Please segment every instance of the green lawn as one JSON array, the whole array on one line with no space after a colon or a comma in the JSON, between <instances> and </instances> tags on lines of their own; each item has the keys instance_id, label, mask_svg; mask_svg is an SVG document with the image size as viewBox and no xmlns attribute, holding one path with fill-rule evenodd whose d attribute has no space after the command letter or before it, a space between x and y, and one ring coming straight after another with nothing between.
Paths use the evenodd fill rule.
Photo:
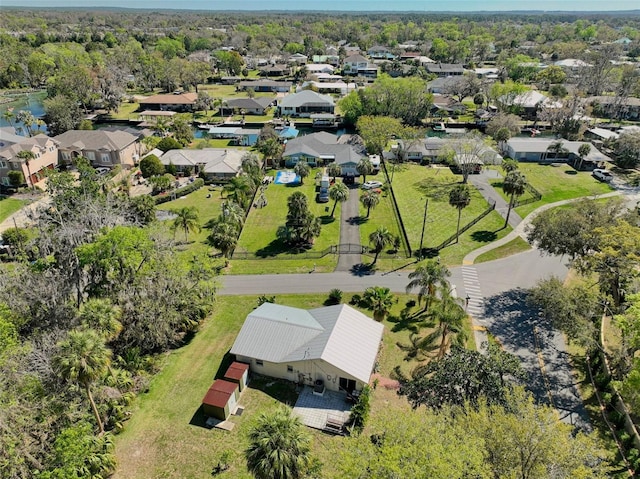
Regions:
<instances>
[{"instance_id":1,"label":"green lawn","mask_svg":"<svg viewBox=\"0 0 640 479\"><path fill-rule=\"evenodd\" d=\"M448 197L450 189L460 182L461 176L453 174L449 168L433 168L412 164L407 164L402 168L395 172L393 178L393 186L397 201L413 250L419 249L423 224L426 199L428 196L427 218L423 243L423 247L430 248L437 246L444 240L456 232L458 210L450 206L448 202ZM481 194L470 184L471 194L471 203L462 212L460 225L463 226L475 218L487 208L488 204Z\"/></svg>"},{"instance_id":2,"label":"green lawn","mask_svg":"<svg viewBox=\"0 0 640 479\"><path fill-rule=\"evenodd\" d=\"M158 210L166 210L179 209L185 207L195 207L199 215L199 223L202 228L199 233L189 233L188 242L184 244L184 235L181 231L176 232L176 239L183 244L178 244L178 249L184 251L186 255L202 254L213 251L213 247L206 245L206 239L209 234L209 230L203 227L209 220L215 218L220 214L222 202L224 198L221 194L222 191L220 187L214 188L205 186L188 195L169 202L163 203L157 206ZM167 220L164 230L171 234L174 234L168 230L172 220ZM211 198L207 198L210 194Z\"/></svg>"},{"instance_id":3,"label":"green lawn","mask_svg":"<svg viewBox=\"0 0 640 479\"><path fill-rule=\"evenodd\" d=\"M16 199L5 196L0 195L0 223L6 219L19 210L29 202L25 200Z\"/></svg>"},{"instance_id":4,"label":"green lawn","mask_svg":"<svg viewBox=\"0 0 640 479\"><path fill-rule=\"evenodd\" d=\"M501 246L487 252L477 257L474 264L491 261L522 252L530 250L531 246L525 240L518 236L509 242Z\"/></svg>"},{"instance_id":5,"label":"green lawn","mask_svg":"<svg viewBox=\"0 0 640 479\"><path fill-rule=\"evenodd\" d=\"M228 450L232 452L231 467L223 477L249 478L243 456L248 428L259 413L277 406L280 402L289 401L292 405L296 395L291 386L283 382L254 380L242 394L239 402L245 407L244 415L230 418L235 425L232 431L211 430L195 425L202 417L197 413L202 399L214 378L223 372L228 360L227 354L246 316L256 306L256 297L252 296L221 297L214 315L203 324L195 337L186 345L166 355L163 368L151 381L148 392L134 400L132 417L126 424L123 432L115 437L118 468L114 478L119 479L175 478L184 479L211 477L211 472L222 452ZM402 361L404 353L395 345L397 341L405 342L415 322L402 323L385 321L385 333L380 355L380 373L386 377L395 365L400 364L406 372L416 364ZM329 435L308 429L312 436L312 450L324 464L322 478L340 478L335 468L335 456L339 453L343 438ZM409 411L408 403L393 392L378 388L373 394L372 413L392 407L403 413ZM313 295L278 295L277 303L307 308L320 307L327 296ZM410 297L402 294L392 313L398 315ZM420 335L429 330L423 329Z\"/></svg>"},{"instance_id":6,"label":"green lawn","mask_svg":"<svg viewBox=\"0 0 640 479\"><path fill-rule=\"evenodd\" d=\"M570 166L564 164L560 166L544 165L523 162L519 164L519 168L533 187L542 194L542 200L518 207L514 210L522 217L525 217L540 206L559 201L586 196L591 196L608 193L614 190L611 186L592 177L590 172L579 172ZM499 180L492 183L497 191L506 199L501 187L503 181Z\"/></svg>"},{"instance_id":7,"label":"green lawn","mask_svg":"<svg viewBox=\"0 0 640 479\"><path fill-rule=\"evenodd\" d=\"M306 257L304 252L292 257L289 248L276 238L276 232L286 221L288 197L296 191L301 191L307 196L309 208L313 214L321 218L323 224L321 234L315 241L309 252L318 252L339 243L339 234L341 205L337 205L333 219L330 215L333 204L332 202L321 204L316 202L315 174L319 169L313 169L302 185L292 186L271 183L266 190L267 207L261 208L252 207L235 251L257 253L265 258L257 259L233 259L230 272L237 274L282 273L307 272L315 265L318 272L333 271L338 258L331 253L319 259Z\"/></svg>"}]
</instances>

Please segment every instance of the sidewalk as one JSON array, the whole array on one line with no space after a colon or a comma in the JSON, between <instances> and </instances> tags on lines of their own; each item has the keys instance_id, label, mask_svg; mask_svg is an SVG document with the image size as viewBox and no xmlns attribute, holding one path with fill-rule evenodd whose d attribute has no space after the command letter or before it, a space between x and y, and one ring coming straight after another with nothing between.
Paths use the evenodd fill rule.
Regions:
<instances>
[{"instance_id":1,"label":"sidewalk","mask_svg":"<svg viewBox=\"0 0 640 479\"><path fill-rule=\"evenodd\" d=\"M478 175L469 175L469 182L476 187L476 188L488 202L495 202L495 209L505 220L509 209L508 202L501 196L489 182L490 179L498 179L503 177L496 171L494 170L485 170ZM522 221L522 218L512 209L510 214L508 223L512 228L516 228Z\"/></svg>"},{"instance_id":2,"label":"sidewalk","mask_svg":"<svg viewBox=\"0 0 640 479\"><path fill-rule=\"evenodd\" d=\"M625 191L616 191L592 197L581 197L557 202L544 205L538 208L531 213L523 220L521 220L509 234L502 238L489 244L475 250L466 255L463 260L463 265L473 265L478 256L483 254L506 244L519 236L526 241L526 228L536 216L542 212L555 207L576 202L588 198L596 199L597 198L607 198L619 196L623 196L627 197L628 201L636 201L640 199L640 191L636 190Z\"/></svg>"}]
</instances>

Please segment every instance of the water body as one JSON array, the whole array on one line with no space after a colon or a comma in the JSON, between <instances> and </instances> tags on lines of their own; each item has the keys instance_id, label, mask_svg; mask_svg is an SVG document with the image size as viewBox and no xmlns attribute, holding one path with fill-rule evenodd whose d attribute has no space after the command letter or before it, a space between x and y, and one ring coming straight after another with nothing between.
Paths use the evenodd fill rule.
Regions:
<instances>
[{"instance_id":1,"label":"water body","mask_svg":"<svg viewBox=\"0 0 640 479\"><path fill-rule=\"evenodd\" d=\"M37 92L35 93L22 94L16 96L16 100L11 102L0 105L0 127L12 126L16 127L18 134L27 134L22 130L19 129L23 127L23 124L12 120L13 126L3 117L6 111L12 108L15 116L20 110L30 111L36 119L44 117L45 112L43 102L46 97L46 92Z\"/></svg>"}]
</instances>

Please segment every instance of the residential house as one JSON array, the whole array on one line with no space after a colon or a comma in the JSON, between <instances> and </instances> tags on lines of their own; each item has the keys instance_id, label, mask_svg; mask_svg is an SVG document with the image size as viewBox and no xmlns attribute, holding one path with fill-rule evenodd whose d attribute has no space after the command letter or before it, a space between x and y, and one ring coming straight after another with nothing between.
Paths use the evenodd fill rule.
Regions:
<instances>
[{"instance_id":1,"label":"residential house","mask_svg":"<svg viewBox=\"0 0 640 479\"><path fill-rule=\"evenodd\" d=\"M464 74L464 67L460 64L433 63L429 63L424 66L428 73L434 74L440 77L456 76L460 76Z\"/></svg>"},{"instance_id":2,"label":"residential house","mask_svg":"<svg viewBox=\"0 0 640 479\"><path fill-rule=\"evenodd\" d=\"M141 150L139 139L141 135L135 135L127 131L119 130L70 130L54 138L59 144L59 159L61 163L70 164L79 156L87 158L93 166L112 167L120 165L126 168L132 167L139 161Z\"/></svg>"},{"instance_id":3,"label":"residential house","mask_svg":"<svg viewBox=\"0 0 640 479\"><path fill-rule=\"evenodd\" d=\"M170 111L187 112L194 111L198 93L188 92L186 93L160 94L151 96L145 99L139 100L140 108L143 110L153 110Z\"/></svg>"},{"instance_id":4,"label":"residential house","mask_svg":"<svg viewBox=\"0 0 640 479\"><path fill-rule=\"evenodd\" d=\"M44 178L47 171L55 168L58 164L58 146L55 140L43 134L39 134L32 137L23 137L15 134L13 128L9 127L0 129L0 187L12 187L9 176L10 171L21 171L27 186L34 186ZM18 156L21 151L31 151L36 158L28 161L22 159Z\"/></svg>"},{"instance_id":5,"label":"residential house","mask_svg":"<svg viewBox=\"0 0 640 479\"><path fill-rule=\"evenodd\" d=\"M339 54L339 50L337 47L333 46L327 46L325 50L325 55L328 56L338 56Z\"/></svg>"},{"instance_id":6,"label":"residential house","mask_svg":"<svg viewBox=\"0 0 640 479\"><path fill-rule=\"evenodd\" d=\"M557 106L561 106L559 103L555 102L548 97L534 90L529 90L510 99L502 97L498 100L508 106L514 106L518 108L520 116L529 119L536 119L538 110L543 107L550 108Z\"/></svg>"},{"instance_id":7,"label":"residential house","mask_svg":"<svg viewBox=\"0 0 640 479\"><path fill-rule=\"evenodd\" d=\"M342 168L341 176L346 177L354 177L358 176L356 165L366 154L335 135L327 132L318 132L308 135L302 136L287 142L283 156L286 167L291 167L300 161L305 161L311 165L326 165L335 162Z\"/></svg>"},{"instance_id":8,"label":"residential house","mask_svg":"<svg viewBox=\"0 0 640 479\"><path fill-rule=\"evenodd\" d=\"M306 65L307 74L311 75L322 74L327 74L332 75L336 69L333 65L326 63L320 63L316 64L310 64Z\"/></svg>"},{"instance_id":9,"label":"residential house","mask_svg":"<svg viewBox=\"0 0 640 479\"><path fill-rule=\"evenodd\" d=\"M180 149L167 151L160 159L163 165L167 166L171 164L175 166L178 171L188 171L203 174L210 180L221 181L225 181L237 176L241 173L242 159L247 152L235 149L215 148L204 148L202 149Z\"/></svg>"},{"instance_id":10,"label":"residential house","mask_svg":"<svg viewBox=\"0 0 640 479\"><path fill-rule=\"evenodd\" d=\"M292 54L289 58L287 62L295 64L302 65L306 64L308 61L308 56L305 55L300 53L294 53L296 54Z\"/></svg>"},{"instance_id":11,"label":"residential house","mask_svg":"<svg viewBox=\"0 0 640 479\"><path fill-rule=\"evenodd\" d=\"M499 77L499 68L493 67L489 67L487 68L474 68L474 72L478 79L497 80Z\"/></svg>"},{"instance_id":12,"label":"residential house","mask_svg":"<svg viewBox=\"0 0 640 479\"><path fill-rule=\"evenodd\" d=\"M635 121L640 119L640 98L632 97L622 98L614 96L596 96L587 98L586 102L593 107L593 111L595 115L612 118Z\"/></svg>"},{"instance_id":13,"label":"residential house","mask_svg":"<svg viewBox=\"0 0 640 479\"><path fill-rule=\"evenodd\" d=\"M342 81L343 79L342 75L338 75L323 73L315 73L310 77L320 83L330 83Z\"/></svg>"},{"instance_id":14,"label":"residential house","mask_svg":"<svg viewBox=\"0 0 640 479\"><path fill-rule=\"evenodd\" d=\"M275 103L275 97L258 97L254 98L236 98L224 100L221 106L221 114L224 115L240 114L253 115L265 115L265 111Z\"/></svg>"},{"instance_id":15,"label":"residential house","mask_svg":"<svg viewBox=\"0 0 640 479\"><path fill-rule=\"evenodd\" d=\"M357 84L352 82L346 83L341 80L330 82L306 81L296 89L299 91L310 90L316 91L321 94L328 94L332 93L344 96L348 94L348 92L353 91L357 89Z\"/></svg>"},{"instance_id":16,"label":"residential house","mask_svg":"<svg viewBox=\"0 0 640 479\"><path fill-rule=\"evenodd\" d=\"M427 137L422 139L402 140L398 140L397 146L393 149L397 158L406 161L412 161L422 163L429 163L441 161L443 156L447 151L458 152L463 152L467 149L463 146L466 140L462 139L457 139L434 137ZM480 145L480 148L472 148L472 153L479 165L490 164L500 164L503 158L493 149L485 145ZM465 163L469 163L468 157L464 159ZM459 153L462 157L466 153Z\"/></svg>"},{"instance_id":17,"label":"residential house","mask_svg":"<svg viewBox=\"0 0 640 479\"><path fill-rule=\"evenodd\" d=\"M305 90L292 94L286 96L279 101L277 107L277 116L302 117L309 117L314 113L334 113L335 105L333 98L329 96L320 94L310 90Z\"/></svg>"},{"instance_id":18,"label":"residential house","mask_svg":"<svg viewBox=\"0 0 640 479\"><path fill-rule=\"evenodd\" d=\"M435 94L446 94L455 83L458 78L449 76L450 77L439 77L427 83L427 88L428 92Z\"/></svg>"},{"instance_id":19,"label":"residential house","mask_svg":"<svg viewBox=\"0 0 640 479\"><path fill-rule=\"evenodd\" d=\"M367 53L371 59L378 60L392 60L397 57L392 53L388 47L380 45L375 45L368 49Z\"/></svg>"},{"instance_id":20,"label":"residential house","mask_svg":"<svg viewBox=\"0 0 640 479\"><path fill-rule=\"evenodd\" d=\"M384 328L382 324L375 321L347 305L343 304L306 310L272 303L264 303L248 315L230 351L240 361L249 364L252 372L270 377L288 380L298 384L323 386L330 391L352 393L360 390L369 383L375 365Z\"/></svg>"},{"instance_id":21,"label":"residential house","mask_svg":"<svg viewBox=\"0 0 640 479\"><path fill-rule=\"evenodd\" d=\"M271 76L280 77L287 76L291 74L291 67L286 64L272 64L259 68L259 75L264 76L270 77Z\"/></svg>"},{"instance_id":22,"label":"residential house","mask_svg":"<svg viewBox=\"0 0 640 479\"><path fill-rule=\"evenodd\" d=\"M292 86L292 82L288 81L259 80L249 80L247 81L243 81L239 83L237 89L240 91L244 91L251 89L256 92L289 92Z\"/></svg>"},{"instance_id":23,"label":"residential house","mask_svg":"<svg viewBox=\"0 0 640 479\"><path fill-rule=\"evenodd\" d=\"M512 138L507 141L505 147L506 156L520 161L531 162L564 162L575 163L579 158L579 147L587 143L579 141L558 140L551 138L538 138ZM594 168L612 160L601 152L596 148L591 146L590 154L583 161L587 167ZM560 147L562 151L556 151L556 146Z\"/></svg>"},{"instance_id":24,"label":"residential house","mask_svg":"<svg viewBox=\"0 0 640 479\"><path fill-rule=\"evenodd\" d=\"M346 76L355 76L369 78L376 78L378 74L378 66L370 62L363 56L359 54L354 54L345 58L343 62L343 74Z\"/></svg>"},{"instance_id":25,"label":"residential house","mask_svg":"<svg viewBox=\"0 0 640 479\"><path fill-rule=\"evenodd\" d=\"M324 63L329 64L335 67L336 67L340 64L340 60L339 56L336 54L334 55L316 55L312 56L312 59L313 63L323 64Z\"/></svg>"}]
</instances>

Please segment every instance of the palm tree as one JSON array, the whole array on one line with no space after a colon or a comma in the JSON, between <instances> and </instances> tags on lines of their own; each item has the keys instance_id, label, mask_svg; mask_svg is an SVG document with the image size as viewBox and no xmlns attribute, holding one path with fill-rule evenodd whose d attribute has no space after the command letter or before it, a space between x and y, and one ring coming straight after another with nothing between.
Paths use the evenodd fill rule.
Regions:
<instances>
[{"instance_id":1,"label":"palm tree","mask_svg":"<svg viewBox=\"0 0 640 479\"><path fill-rule=\"evenodd\" d=\"M502 127L497 130L494 135L494 139L498 144L499 149L501 154L504 154L506 147L505 149L506 144L511 137L511 132L507 127Z\"/></svg>"},{"instance_id":2,"label":"palm tree","mask_svg":"<svg viewBox=\"0 0 640 479\"><path fill-rule=\"evenodd\" d=\"M224 186L224 190L227 194L227 198L231 198L235 202L243 208L246 208L251 190L251 186L247 177L245 176L239 176L230 179L228 183Z\"/></svg>"},{"instance_id":3,"label":"palm tree","mask_svg":"<svg viewBox=\"0 0 640 479\"><path fill-rule=\"evenodd\" d=\"M370 287L365 290L363 297L368 306L373 312L374 319L380 322L385 318L392 308L393 304L397 303L397 299L393 293L391 293L390 288L376 286L374 287Z\"/></svg>"},{"instance_id":4,"label":"palm tree","mask_svg":"<svg viewBox=\"0 0 640 479\"><path fill-rule=\"evenodd\" d=\"M591 145L587 143L584 143L579 147L578 152L580 163L578 169L579 170L583 169L582 168L583 162L586 157L590 154L591 150Z\"/></svg>"},{"instance_id":5,"label":"palm tree","mask_svg":"<svg viewBox=\"0 0 640 479\"><path fill-rule=\"evenodd\" d=\"M32 179L30 167L30 161L36 159L35 155L32 151L28 150L21 150L16 155L19 159L24 161L27 168L28 176L28 183L32 189L34 186Z\"/></svg>"},{"instance_id":6,"label":"palm tree","mask_svg":"<svg viewBox=\"0 0 640 479\"><path fill-rule=\"evenodd\" d=\"M3 112L2 117L9 125L11 127L13 127L13 121L15 117L15 115L13 112L13 108L9 108Z\"/></svg>"},{"instance_id":7,"label":"palm tree","mask_svg":"<svg viewBox=\"0 0 640 479\"><path fill-rule=\"evenodd\" d=\"M552 143L547 147L546 152L543 159L547 159L549 153L554 153L554 159L559 157L561 154L565 154L569 152L568 151L563 145L563 144L562 140L559 140Z\"/></svg>"},{"instance_id":8,"label":"palm tree","mask_svg":"<svg viewBox=\"0 0 640 479\"><path fill-rule=\"evenodd\" d=\"M299 160L294 167L294 171L300 178L300 184L302 185L304 181L304 179L308 176L310 172L310 168L307 162L303 160Z\"/></svg>"},{"instance_id":9,"label":"palm tree","mask_svg":"<svg viewBox=\"0 0 640 479\"><path fill-rule=\"evenodd\" d=\"M245 452L248 469L256 479L296 479L304 477L310 465L310 438L304 429L298 417L292 415L289 408L281 407L272 412L263 412L258 418L248 434L249 445Z\"/></svg>"},{"instance_id":10,"label":"palm tree","mask_svg":"<svg viewBox=\"0 0 640 479\"><path fill-rule=\"evenodd\" d=\"M218 221L227 222L231 224L236 226L238 230L243 226L245 219L245 212L239 204L235 202L231 201L223 201L221 208L221 213Z\"/></svg>"},{"instance_id":11,"label":"palm tree","mask_svg":"<svg viewBox=\"0 0 640 479\"><path fill-rule=\"evenodd\" d=\"M230 222L218 220L213 227L211 232L207 239L210 244L219 250L225 258L228 258L230 252L234 249L237 244L238 236L239 232L237 226Z\"/></svg>"},{"instance_id":12,"label":"palm tree","mask_svg":"<svg viewBox=\"0 0 640 479\"><path fill-rule=\"evenodd\" d=\"M506 173L519 169L519 164L517 160L509 158L505 158L501 164L502 170Z\"/></svg>"},{"instance_id":13,"label":"palm tree","mask_svg":"<svg viewBox=\"0 0 640 479\"><path fill-rule=\"evenodd\" d=\"M279 160L282 154L283 150L283 146L277 137L272 138L267 138L266 140L262 141L259 147L264 156L265 161L268 165L269 160L272 160L271 163L273 166L273 160L277 159Z\"/></svg>"},{"instance_id":14,"label":"palm tree","mask_svg":"<svg viewBox=\"0 0 640 479\"><path fill-rule=\"evenodd\" d=\"M374 170L372 163L368 157L364 157L356 164L356 169L359 174L363 176L363 183L367 182L366 181L366 176L371 174Z\"/></svg>"},{"instance_id":15,"label":"palm tree","mask_svg":"<svg viewBox=\"0 0 640 479\"><path fill-rule=\"evenodd\" d=\"M304 241L311 245L316 237L320 236L321 230L321 221L319 217L316 217L309 213L305 219L304 223L300 226L299 233L300 239Z\"/></svg>"},{"instance_id":16,"label":"palm tree","mask_svg":"<svg viewBox=\"0 0 640 479\"><path fill-rule=\"evenodd\" d=\"M526 177L521 172L516 170L508 173L505 178L503 184L503 190L505 194L510 195L509 205L504 227L507 228L510 213L515 203L515 198L524 194L527 183Z\"/></svg>"},{"instance_id":17,"label":"palm tree","mask_svg":"<svg viewBox=\"0 0 640 479\"><path fill-rule=\"evenodd\" d=\"M449 284L446 278L450 276L451 274L447 267L436 260L429 260L424 265L420 266L413 272L409 274L410 283L406 286L406 292L409 293L414 289L419 288L418 293L418 303L419 305L424 297L429 297L425 305L425 311L428 311L430 305L432 300L435 296L437 287Z\"/></svg>"},{"instance_id":18,"label":"palm tree","mask_svg":"<svg viewBox=\"0 0 640 479\"><path fill-rule=\"evenodd\" d=\"M342 172L342 169L340 165L335 162L331 162L327 167L327 173L331 178L332 176L332 181L335 182L337 176L340 176Z\"/></svg>"},{"instance_id":19,"label":"palm tree","mask_svg":"<svg viewBox=\"0 0 640 479\"><path fill-rule=\"evenodd\" d=\"M85 389L101 434L104 434L104 427L91 392L91 384L104 375L110 363L111 351L106 347L103 339L94 330L70 331L66 340L59 343L59 352L52 360L53 368L59 376L69 381L76 382Z\"/></svg>"},{"instance_id":20,"label":"palm tree","mask_svg":"<svg viewBox=\"0 0 640 479\"><path fill-rule=\"evenodd\" d=\"M384 226L380 226L369 235L369 241L372 246L375 253L374 259L372 265L376 264L377 259L379 254L384 248L386 246L393 243L394 237L390 231Z\"/></svg>"},{"instance_id":21,"label":"palm tree","mask_svg":"<svg viewBox=\"0 0 640 479\"><path fill-rule=\"evenodd\" d=\"M33 136L33 131L32 126L36 123L36 119L31 111L25 110L20 110L16 116L16 121L23 123L24 126L29 137Z\"/></svg>"},{"instance_id":22,"label":"palm tree","mask_svg":"<svg viewBox=\"0 0 640 479\"><path fill-rule=\"evenodd\" d=\"M349 189L344 183L340 182L341 183L336 183L329 188L329 197L334 200L334 204L331 213L332 219L338 202L342 203L348 200L349 196Z\"/></svg>"},{"instance_id":23,"label":"palm tree","mask_svg":"<svg viewBox=\"0 0 640 479\"><path fill-rule=\"evenodd\" d=\"M370 214L370 210L378 205L380 201L380 195L374 190L368 190L359 198L363 206L367 208L367 212L366 217L368 218Z\"/></svg>"},{"instance_id":24,"label":"palm tree","mask_svg":"<svg viewBox=\"0 0 640 479\"><path fill-rule=\"evenodd\" d=\"M107 342L115 340L123 329L123 325L120 321L122 314L122 310L108 299L92 298L82 305L79 314L79 318L84 327L95 331Z\"/></svg>"},{"instance_id":25,"label":"palm tree","mask_svg":"<svg viewBox=\"0 0 640 479\"><path fill-rule=\"evenodd\" d=\"M443 357L447 350L451 342L451 336L455 335L456 342L463 347L466 340L466 335L463 324L468 316L459 302L460 300L451 296L448 284L441 287L441 301L433 308L432 313L437 325L437 329L440 340L437 357L439 359Z\"/></svg>"},{"instance_id":26,"label":"palm tree","mask_svg":"<svg viewBox=\"0 0 640 479\"><path fill-rule=\"evenodd\" d=\"M175 232L176 230L181 229L185 234L185 242L188 242L188 232L199 232L201 229L198 221L199 217L197 209L194 207L184 207L171 212L177 216L173 221L171 229Z\"/></svg>"},{"instance_id":27,"label":"palm tree","mask_svg":"<svg viewBox=\"0 0 640 479\"><path fill-rule=\"evenodd\" d=\"M460 222L461 218L461 214L462 210L470 204L471 199L471 195L469 187L467 184L459 184L454 186L451 190L449 194L449 204L454 207L458 209L458 214L456 234L456 243L458 242Z\"/></svg>"}]
</instances>

